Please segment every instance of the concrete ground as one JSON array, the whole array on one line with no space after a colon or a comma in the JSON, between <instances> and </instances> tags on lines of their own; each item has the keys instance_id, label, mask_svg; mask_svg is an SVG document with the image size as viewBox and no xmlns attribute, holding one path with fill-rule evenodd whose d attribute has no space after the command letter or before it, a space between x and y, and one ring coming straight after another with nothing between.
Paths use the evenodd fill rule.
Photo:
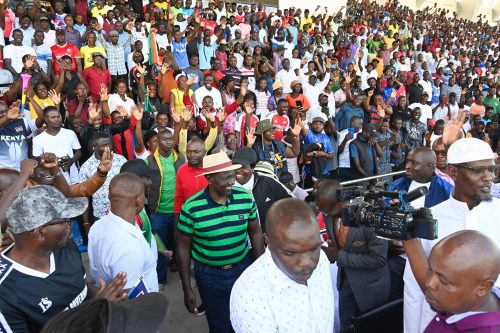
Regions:
<instances>
[{"instance_id":1,"label":"concrete ground","mask_svg":"<svg viewBox=\"0 0 500 333\"><path fill-rule=\"evenodd\" d=\"M184 305L183 294L180 278L178 273L173 273L169 271L168 274L168 279L169 283L165 288L163 292L168 298L170 305L170 309L166 319L161 325L159 333L208 333L208 325L206 320L206 316L202 316L198 317L191 314L187 311ZM86 252L82 254L82 259L87 273L87 277L91 278L88 261L88 256ZM197 294L197 304L201 303L196 287L195 291Z\"/></svg>"}]
</instances>

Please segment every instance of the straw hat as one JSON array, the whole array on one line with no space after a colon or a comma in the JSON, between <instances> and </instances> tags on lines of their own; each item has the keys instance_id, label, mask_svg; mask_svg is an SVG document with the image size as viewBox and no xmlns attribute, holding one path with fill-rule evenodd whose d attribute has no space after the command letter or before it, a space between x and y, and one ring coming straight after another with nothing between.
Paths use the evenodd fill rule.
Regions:
<instances>
[{"instance_id":1,"label":"straw hat","mask_svg":"<svg viewBox=\"0 0 500 333\"><path fill-rule=\"evenodd\" d=\"M225 152L219 152L219 153L208 155L203 158L203 173L199 176L210 174L228 171L235 170L241 168L241 164L233 164Z\"/></svg>"}]
</instances>

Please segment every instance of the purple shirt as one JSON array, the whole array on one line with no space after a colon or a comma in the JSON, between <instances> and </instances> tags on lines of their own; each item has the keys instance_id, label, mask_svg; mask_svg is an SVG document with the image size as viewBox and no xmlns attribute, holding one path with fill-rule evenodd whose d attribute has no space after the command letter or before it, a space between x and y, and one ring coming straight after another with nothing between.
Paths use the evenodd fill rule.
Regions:
<instances>
[{"instance_id":1,"label":"purple shirt","mask_svg":"<svg viewBox=\"0 0 500 333\"><path fill-rule=\"evenodd\" d=\"M485 312L483 313L476 313L449 324L445 321L453 316L451 315L437 314L425 330L424 333L442 333L463 332L486 333L494 333L499 332L500 322L500 312Z\"/></svg>"},{"instance_id":2,"label":"purple shirt","mask_svg":"<svg viewBox=\"0 0 500 333\"><path fill-rule=\"evenodd\" d=\"M463 332L486 333L495 333L500 332L500 312L484 312L480 313L476 312L470 312L466 313L453 315L447 314L437 314L424 331L424 333L442 333ZM500 290L494 287L493 292L500 299Z\"/></svg>"}]
</instances>

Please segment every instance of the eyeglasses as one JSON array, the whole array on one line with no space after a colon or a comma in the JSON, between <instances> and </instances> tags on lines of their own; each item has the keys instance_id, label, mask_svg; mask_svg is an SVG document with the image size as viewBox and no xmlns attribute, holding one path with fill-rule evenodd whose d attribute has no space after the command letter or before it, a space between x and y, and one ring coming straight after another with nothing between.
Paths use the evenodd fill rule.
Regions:
<instances>
[{"instance_id":1,"label":"eyeglasses","mask_svg":"<svg viewBox=\"0 0 500 333\"><path fill-rule=\"evenodd\" d=\"M495 174L498 169L498 167L497 166L477 167L471 167L464 165L456 164L452 165L459 168L463 168L468 170L474 174L479 175L483 174L485 171L490 174L492 175L496 175Z\"/></svg>"}]
</instances>

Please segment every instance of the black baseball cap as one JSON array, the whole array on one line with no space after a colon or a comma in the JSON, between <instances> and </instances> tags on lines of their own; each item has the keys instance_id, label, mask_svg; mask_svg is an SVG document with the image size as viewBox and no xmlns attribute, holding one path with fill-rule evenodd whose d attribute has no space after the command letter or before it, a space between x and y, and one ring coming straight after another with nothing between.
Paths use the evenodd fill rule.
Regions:
<instances>
[{"instance_id":1,"label":"black baseball cap","mask_svg":"<svg viewBox=\"0 0 500 333\"><path fill-rule=\"evenodd\" d=\"M249 166L254 165L257 161L257 156L255 151L251 148L247 147L243 147L236 150L233 155L232 162L234 164L240 164L243 166Z\"/></svg>"}]
</instances>

